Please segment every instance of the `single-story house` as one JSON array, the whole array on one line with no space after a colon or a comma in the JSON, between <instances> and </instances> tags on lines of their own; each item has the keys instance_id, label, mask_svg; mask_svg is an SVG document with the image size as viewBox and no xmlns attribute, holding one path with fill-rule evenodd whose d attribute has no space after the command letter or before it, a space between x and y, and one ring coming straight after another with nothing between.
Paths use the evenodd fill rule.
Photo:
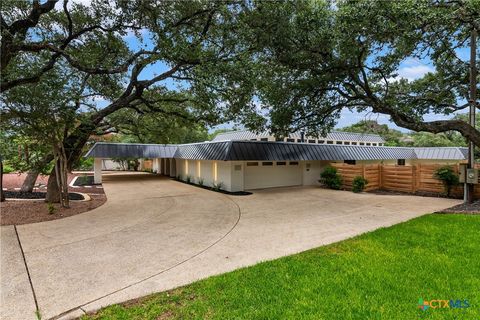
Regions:
<instances>
[{"instance_id":1,"label":"single-story house","mask_svg":"<svg viewBox=\"0 0 480 320\"><path fill-rule=\"evenodd\" d=\"M101 183L102 159L128 157L153 159L153 172L209 186L221 184L223 189L232 192L273 187L307 185L317 185L322 170L331 163L366 164L381 163L395 165L411 165L419 163L456 164L467 160L467 149L459 147L434 147L426 148L373 146L371 139L377 139L369 134L361 140L339 140L343 144L312 143L254 140L250 137L246 140L241 138L226 140L224 136L213 141L200 143L173 145L122 143L97 143L87 152L86 157L95 157L95 183ZM361 137L354 134L349 139L361 139ZM366 145L369 140L370 145Z\"/></svg>"}]
</instances>

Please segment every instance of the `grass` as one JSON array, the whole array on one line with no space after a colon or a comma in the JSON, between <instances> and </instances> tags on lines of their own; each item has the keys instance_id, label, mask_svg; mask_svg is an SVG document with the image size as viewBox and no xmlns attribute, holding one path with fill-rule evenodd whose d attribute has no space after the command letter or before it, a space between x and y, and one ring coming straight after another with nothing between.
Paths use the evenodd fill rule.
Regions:
<instances>
[{"instance_id":1,"label":"grass","mask_svg":"<svg viewBox=\"0 0 480 320\"><path fill-rule=\"evenodd\" d=\"M170 291L156 294L120 305L114 305L101 310L97 314L85 316L81 319L295 319L480 319L480 215L428 215L391 227L382 229L341 242L210 278ZM417 305L420 298L427 300L436 299L467 299L471 307L463 309L448 308L420 310Z\"/></svg>"}]
</instances>

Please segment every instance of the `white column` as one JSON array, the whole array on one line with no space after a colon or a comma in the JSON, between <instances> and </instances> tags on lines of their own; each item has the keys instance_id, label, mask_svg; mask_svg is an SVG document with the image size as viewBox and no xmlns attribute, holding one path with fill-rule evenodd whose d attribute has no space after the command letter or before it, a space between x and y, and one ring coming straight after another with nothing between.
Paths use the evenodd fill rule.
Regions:
<instances>
[{"instance_id":1,"label":"white column","mask_svg":"<svg viewBox=\"0 0 480 320\"><path fill-rule=\"evenodd\" d=\"M160 165L159 167L160 159L158 158L154 158L153 160L152 169L154 173L159 174L160 172Z\"/></svg>"},{"instance_id":2,"label":"white column","mask_svg":"<svg viewBox=\"0 0 480 320\"><path fill-rule=\"evenodd\" d=\"M101 184L102 182L102 158L94 158L94 183L97 184Z\"/></svg>"}]
</instances>

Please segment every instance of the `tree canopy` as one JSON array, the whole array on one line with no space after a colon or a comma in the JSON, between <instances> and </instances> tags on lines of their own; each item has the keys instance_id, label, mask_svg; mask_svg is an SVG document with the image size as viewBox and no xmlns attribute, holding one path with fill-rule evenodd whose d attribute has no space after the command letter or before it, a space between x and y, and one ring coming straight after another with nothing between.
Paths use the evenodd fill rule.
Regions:
<instances>
[{"instance_id":1,"label":"tree canopy","mask_svg":"<svg viewBox=\"0 0 480 320\"><path fill-rule=\"evenodd\" d=\"M480 132L461 119L452 119L453 113L468 108L469 92L469 70L468 55L472 30L478 30L480 19L480 1L430 1L416 0L394 1L305 1L259 2L250 17L250 25L256 32L257 43L263 47L257 58L264 67L259 78L261 99L270 118L270 126L274 131L285 132L306 128L311 133L328 130L333 127L343 108L360 111L368 110L389 115L396 125L416 131L425 131L436 133L455 130L480 145ZM398 77L399 66L410 59L424 61L432 66L431 70L418 79L411 80ZM440 120L428 121L423 117L428 114L436 114L445 117Z\"/></svg>"}]
</instances>

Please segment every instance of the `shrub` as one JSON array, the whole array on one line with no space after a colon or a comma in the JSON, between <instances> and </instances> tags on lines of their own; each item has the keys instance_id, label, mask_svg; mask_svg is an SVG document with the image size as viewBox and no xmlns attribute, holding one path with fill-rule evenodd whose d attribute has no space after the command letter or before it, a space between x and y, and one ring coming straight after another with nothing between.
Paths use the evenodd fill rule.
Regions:
<instances>
[{"instance_id":1,"label":"shrub","mask_svg":"<svg viewBox=\"0 0 480 320\"><path fill-rule=\"evenodd\" d=\"M47 202L47 209L49 214L54 214L56 210L56 209L53 203L49 202L48 204Z\"/></svg>"},{"instance_id":2,"label":"shrub","mask_svg":"<svg viewBox=\"0 0 480 320\"><path fill-rule=\"evenodd\" d=\"M333 167L329 166L324 169L324 170L321 174L321 178L320 182L329 188L337 190L341 188L342 184L342 180L341 176L337 173L337 169Z\"/></svg>"},{"instance_id":3,"label":"shrub","mask_svg":"<svg viewBox=\"0 0 480 320\"><path fill-rule=\"evenodd\" d=\"M356 193L363 192L365 188L368 183L368 180L363 177L359 176L357 176L353 179L352 186L352 191Z\"/></svg>"},{"instance_id":4,"label":"shrub","mask_svg":"<svg viewBox=\"0 0 480 320\"><path fill-rule=\"evenodd\" d=\"M191 175L187 175L186 178L186 182L190 184L192 180L192 179Z\"/></svg>"},{"instance_id":5,"label":"shrub","mask_svg":"<svg viewBox=\"0 0 480 320\"><path fill-rule=\"evenodd\" d=\"M212 188L213 190L218 192L218 191L222 190L223 186L224 186L222 182L215 183L215 181L212 186Z\"/></svg>"},{"instance_id":6,"label":"shrub","mask_svg":"<svg viewBox=\"0 0 480 320\"><path fill-rule=\"evenodd\" d=\"M179 173L176 177L177 182L178 181L181 181L182 179L182 177Z\"/></svg>"},{"instance_id":7,"label":"shrub","mask_svg":"<svg viewBox=\"0 0 480 320\"><path fill-rule=\"evenodd\" d=\"M197 179L197 183L199 186L203 186L204 184L204 179L200 177Z\"/></svg>"},{"instance_id":8,"label":"shrub","mask_svg":"<svg viewBox=\"0 0 480 320\"><path fill-rule=\"evenodd\" d=\"M12 173L16 171L14 169L13 167L9 165L4 163L3 166L3 173L6 174Z\"/></svg>"},{"instance_id":9,"label":"shrub","mask_svg":"<svg viewBox=\"0 0 480 320\"><path fill-rule=\"evenodd\" d=\"M436 179L440 180L444 184L445 192L448 197L450 196L452 187L458 184L459 183L459 179L458 175L454 172L453 168L449 166L443 166L435 171L434 176Z\"/></svg>"}]
</instances>

